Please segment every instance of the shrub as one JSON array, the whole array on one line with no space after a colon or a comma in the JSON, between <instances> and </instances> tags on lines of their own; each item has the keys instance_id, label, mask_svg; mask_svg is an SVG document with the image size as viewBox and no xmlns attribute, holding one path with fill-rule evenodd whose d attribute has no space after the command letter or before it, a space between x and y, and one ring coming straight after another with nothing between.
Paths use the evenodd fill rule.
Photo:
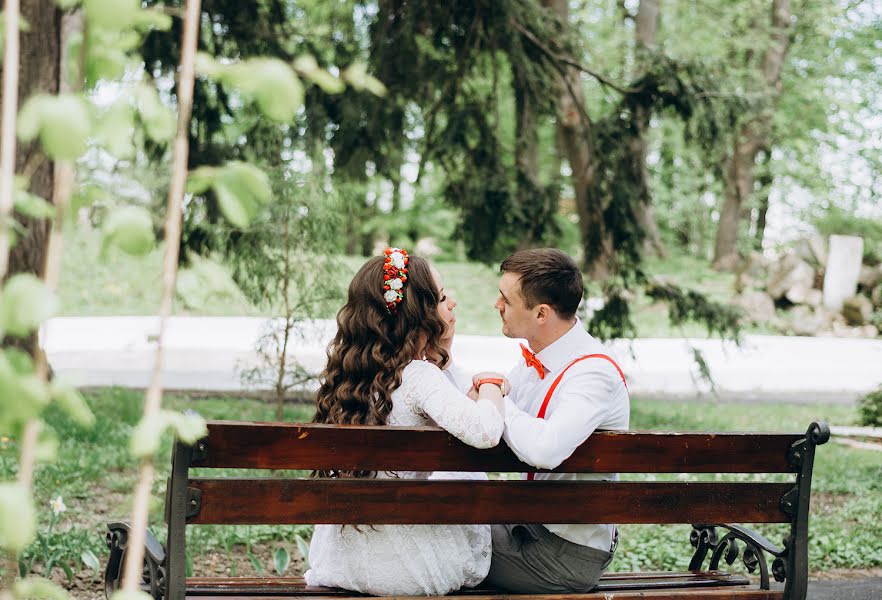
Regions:
<instances>
[{"instance_id":1,"label":"shrub","mask_svg":"<svg viewBox=\"0 0 882 600\"><path fill-rule=\"evenodd\" d=\"M879 389L866 395L860 399L858 404L859 418L862 425L879 427L882 426L882 386Z\"/></svg>"}]
</instances>

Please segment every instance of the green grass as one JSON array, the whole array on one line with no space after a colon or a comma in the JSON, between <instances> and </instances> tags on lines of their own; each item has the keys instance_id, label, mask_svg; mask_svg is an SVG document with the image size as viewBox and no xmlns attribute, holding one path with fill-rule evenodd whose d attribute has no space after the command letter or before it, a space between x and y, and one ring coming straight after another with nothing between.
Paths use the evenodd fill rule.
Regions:
<instances>
[{"instance_id":1,"label":"green grass","mask_svg":"<svg viewBox=\"0 0 882 600\"><path fill-rule=\"evenodd\" d=\"M853 449L831 442L818 448L813 475L809 549L809 565L814 572L837 568L868 568L882 566L882 547L878 542L882 537L882 453ZM804 431L812 420L822 420L838 425L856 424L857 414L853 407L822 405L761 405L672 403L638 399L632 399L631 428L659 430L750 431ZM688 543L691 526L626 525L621 527L620 549L611 568L620 571L686 568L693 548ZM784 525L760 525L755 528L779 545L789 529ZM769 475L765 480L778 479Z\"/></svg>"},{"instance_id":2,"label":"green grass","mask_svg":"<svg viewBox=\"0 0 882 600\"><path fill-rule=\"evenodd\" d=\"M58 460L37 468L35 490L41 531L46 531L50 518L49 500L60 494L68 507L48 540L49 550L79 571L81 551L91 549L103 563L107 556L103 540L106 522L128 517L137 464L127 453L128 438L141 413L143 394L115 388L87 394L87 400L97 417L96 426L87 430L75 426L51 409L46 416L59 441ZM882 566L882 552L877 541L882 538L882 453L847 448L831 442L819 448L814 471L810 551L810 565L815 571L833 568L866 568ZM803 431L812 420L821 419L839 425L854 424L857 412L849 407L821 405L753 405L663 402L638 398L632 400L632 428L656 430L774 430ZM628 526L622 526L620 550L612 568L621 570L683 569L687 565L692 549L688 542L690 526ZM263 549L264 558L277 545L286 545L293 553L295 532L308 538L309 527L239 526L235 527L203 526L188 528L194 562L203 566L210 556L244 552L246 543ZM164 406L173 410L193 409L209 419L274 420L275 408L273 404L253 399L165 397ZM158 453L149 525L160 540L166 539L162 516L165 482L169 473L170 437L166 436ZM0 450L0 481L14 478L18 456L14 442ZM286 407L285 420L304 421L311 417L310 407L296 405ZM780 527L758 527L778 543L786 531ZM24 554L26 559L37 552L37 565L41 563L42 551L35 545ZM264 570L272 572L268 558Z\"/></svg>"},{"instance_id":3,"label":"green grass","mask_svg":"<svg viewBox=\"0 0 882 600\"><path fill-rule=\"evenodd\" d=\"M83 226L66 230L64 259L59 291L63 316L153 315L159 307L162 246L144 257L134 257L112 251L103 259L100 255L100 233ZM465 262L439 262L437 266L448 288L457 300L458 330L462 334L500 335L500 317L493 307L497 294L499 274L496 266ZM652 259L645 264L648 275L660 276L683 287L700 291L719 301L726 302L732 297L733 275L714 272L702 259L673 253L667 259ZM175 315L256 316L273 314L273 309L253 306L242 294L223 290L212 293L209 286L201 286L197 299L191 299L192 307L179 297L175 304ZM676 329L669 325L666 306L654 303L639 293L631 308L639 337L706 337L707 333L703 326L691 324ZM336 277L344 292L351 278L364 261L363 257L343 256ZM337 307L330 307L319 318L334 318ZM749 332L769 333L768 330L753 328Z\"/></svg>"}]
</instances>

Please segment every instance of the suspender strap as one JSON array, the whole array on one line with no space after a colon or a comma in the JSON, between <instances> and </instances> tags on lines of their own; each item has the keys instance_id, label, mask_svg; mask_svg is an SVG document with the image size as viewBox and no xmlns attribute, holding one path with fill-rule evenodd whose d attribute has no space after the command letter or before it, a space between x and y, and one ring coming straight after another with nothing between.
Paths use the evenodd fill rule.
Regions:
<instances>
[{"instance_id":1,"label":"suspender strap","mask_svg":"<svg viewBox=\"0 0 882 600\"><path fill-rule=\"evenodd\" d=\"M574 360L565 367L553 382L549 389L537 414L537 418L544 419L548 404L556 388L569 368L581 361L592 358L597 358L605 360L613 365L622 379L623 383L627 390L627 384L623 372L616 362L610 356L603 354L592 354L579 357ZM534 472L528 473L528 480L534 480Z\"/></svg>"},{"instance_id":2,"label":"suspender strap","mask_svg":"<svg viewBox=\"0 0 882 600\"><path fill-rule=\"evenodd\" d=\"M536 418L544 419L548 404L556 388L569 368L581 361L592 358L598 358L603 359L611 363L617 370L626 388L627 384L623 372L614 360L606 354L591 354L579 357L574 360L565 367L551 385L545 397Z\"/></svg>"}]
</instances>

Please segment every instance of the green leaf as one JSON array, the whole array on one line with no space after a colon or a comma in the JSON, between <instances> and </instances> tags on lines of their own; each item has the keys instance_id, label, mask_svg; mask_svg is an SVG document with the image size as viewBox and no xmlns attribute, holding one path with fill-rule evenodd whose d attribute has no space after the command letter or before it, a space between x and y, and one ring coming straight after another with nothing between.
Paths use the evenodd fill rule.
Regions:
<instances>
[{"instance_id":1,"label":"green leaf","mask_svg":"<svg viewBox=\"0 0 882 600\"><path fill-rule=\"evenodd\" d=\"M295 534L295 541L297 545L299 551L305 563L306 569L310 568L309 561L310 546L308 542L301 536L299 534Z\"/></svg>"},{"instance_id":2,"label":"green leaf","mask_svg":"<svg viewBox=\"0 0 882 600\"><path fill-rule=\"evenodd\" d=\"M16 131L20 140L25 141L30 141L38 136L42 125L42 117L43 107L48 96L44 95L35 95L28 99L21 107L17 118Z\"/></svg>"},{"instance_id":3,"label":"green leaf","mask_svg":"<svg viewBox=\"0 0 882 600\"><path fill-rule=\"evenodd\" d=\"M224 70L224 66L208 53L202 52L197 52L194 63L195 69L198 74L211 79L216 79L220 77Z\"/></svg>"},{"instance_id":4,"label":"green leaf","mask_svg":"<svg viewBox=\"0 0 882 600\"><path fill-rule=\"evenodd\" d=\"M29 375L33 373L34 369L34 365L33 360L30 355L22 350L13 347L9 347L2 351L8 361L8 363L16 374L21 375Z\"/></svg>"},{"instance_id":5,"label":"green leaf","mask_svg":"<svg viewBox=\"0 0 882 600\"><path fill-rule=\"evenodd\" d=\"M132 62L126 52L120 48L95 41L89 44L86 60L85 77L88 88L94 87L99 80L118 80L125 74L127 66Z\"/></svg>"},{"instance_id":6,"label":"green leaf","mask_svg":"<svg viewBox=\"0 0 882 600\"><path fill-rule=\"evenodd\" d=\"M96 572L100 571L101 567L98 559L94 553L91 550L87 549L81 553L80 557L83 563L84 564L91 569Z\"/></svg>"},{"instance_id":7,"label":"green leaf","mask_svg":"<svg viewBox=\"0 0 882 600\"><path fill-rule=\"evenodd\" d=\"M65 413L67 413L75 422L84 427L90 427L94 425L95 417L84 398L75 388L56 379L50 386L50 393L53 399Z\"/></svg>"},{"instance_id":8,"label":"green leaf","mask_svg":"<svg viewBox=\"0 0 882 600\"><path fill-rule=\"evenodd\" d=\"M149 212L144 207L129 206L115 210L108 218L104 225L103 230L104 237L102 247L102 253L106 252L107 248L112 245L116 246L128 254L136 256L144 255L153 249L155 242L152 219Z\"/></svg>"},{"instance_id":9,"label":"green leaf","mask_svg":"<svg viewBox=\"0 0 882 600\"><path fill-rule=\"evenodd\" d=\"M50 203L41 197L25 192L18 192L15 196L15 211L22 215L34 219L51 219L55 214L55 207Z\"/></svg>"},{"instance_id":10,"label":"green leaf","mask_svg":"<svg viewBox=\"0 0 882 600\"><path fill-rule=\"evenodd\" d=\"M56 313L57 309L57 300L41 280L31 274L21 273L12 276L8 279L0 297L2 301L0 308L0 321L7 333L21 337L26 336L36 329L42 322Z\"/></svg>"},{"instance_id":11,"label":"green leaf","mask_svg":"<svg viewBox=\"0 0 882 600\"><path fill-rule=\"evenodd\" d=\"M118 31L124 30L136 20L140 7L140 0L83 0L83 7L89 26L107 30Z\"/></svg>"},{"instance_id":12,"label":"green leaf","mask_svg":"<svg viewBox=\"0 0 882 600\"><path fill-rule=\"evenodd\" d=\"M237 161L230 161L220 171L220 181L239 196L249 196L258 204L262 205L268 203L272 198L272 189L268 176L259 168L249 163Z\"/></svg>"},{"instance_id":13,"label":"green leaf","mask_svg":"<svg viewBox=\"0 0 882 600\"><path fill-rule=\"evenodd\" d=\"M139 112L147 134L155 142L165 142L174 138L177 125L174 112L163 104L156 89L152 86L146 84L138 85L136 94Z\"/></svg>"},{"instance_id":14,"label":"green leaf","mask_svg":"<svg viewBox=\"0 0 882 600\"><path fill-rule=\"evenodd\" d=\"M0 483L0 547L14 555L19 553L30 544L35 534L36 522L36 514L29 491L19 483Z\"/></svg>"},{"instance_id":15,"label":"green leaf","mask_svg":"<svg viewBox=\"0 0 882 600\"><path fill-rule=\"evenodd\" d=\"M188 173L186 191L191 194L203 194L211 188L213 181L216 176L216 169L213 167L200 167Z\"/></svg>"},{"instance_id":16,"label":"green leaf","mask_svg":"<svg viewBox=\"0 0 882 600\"><path fill-rule=\"evenodd\" d=\"M297 110L302 106L304 97L303 87L290 67L281 60L269 58L255 58L224 67L222 78L225 84L237 88L246 96L254 99L262 112L272 119L279 122L289 122L293 120Z\"/></svg>"},{"instance_id":17,"label":"green leaf","mask_svg":"<svg viewBox=\"0 0 882 600\"><path fill-rule=\"evenodd\" d=\"M9 352L0 353L0 431L9 434L15 435L27 421L37 416L48 403L49 395L47 385L32 373L23 374L17 370L22 365L14 366L7 357Z\"/></svg>"},{"instance_id":18,"label":"green leaf","mask_svg":"<svg viewBox=\"0 0 882 600\"><path fill-rule=\"evenodd\" d=\"M35 451L35 459L40 462L46 463L53 462L57 458L58 450L60 443L54 430L42 422L38 422L39 428L38 436Z\"/></svg>"},{"instance_id":19,"label":"green leaf","mask_svg":"<svg viewBox=\"0 0 882 600\"><path fill-rule=\"evenodd\" d=\"M136 13L133 20L133 24L140 30L147 30L170 31L172 24L172 20L171 16L164 13L157 9L142 9Z\"/></svg>"},{"instance_id":20,"label":"green leaf","mask_svg":"<svg viewBox=\"0 0 882 600\"><path fill-rule=\"evenodd\" d=\"M384 85L374 77L367 73L367 67L364 63L358 62L349 66L341 75L344 80L357 90L366 90L378 96L385 96L387 91Z\"/></svg>"},{"instance_id":21,"label":"green leaf","mask_svg":"<svg viewBox=\"0 0 882 600\"><path fill-rule=\"evenodd\" d=\"M225 87L236 88L244 97L254 100L262 112L270 118L279 122L288 122L292 121L298 109L302 106L304 97L303 86L291 68L281 60L270 58L255 58L232 64L222 64L208 54L198 53L196 59L196 70L203 76L218 80Z\"/></svg>"},{"instance_id":22,"label":"green leaf","mask_svg":"<svg viewBox=\"0 0 882 600\"><path fill-rule=\"evenodd\" d=\"M91 126L91 118L88 105L81 97L71 94L50 95L40 94L28 99L22 108L17 121L17 132L20 139L25 142L32 141L38 134L44 150L52 159L67 160L74 160L84 153Z\"/></svg>"},{"instance_id":23,"label":"green leaf","mask_svg":"<svg viewBox=\"0 0 882 600\"><path fill-rule=\"evenodd\" d=\"M258 576L262 576L263 571L263 567L259 561L250 550L247 551L247 555L254 569Z\"/></svg>"},{"instance_id":24,"label":"green leaf","mask_svg":"<svg viewBox=\"0 0 882 600\"><path fill-rule=\"evenodd\" d=\"M167 421L163 412L143 417L134 429L130 441L130 450L133 456L140 458L151 456L158 450L163 432L167 426Z\"/></svg>"},{"instance_id":25,"label":"green leaf","mask_svg":"<svg viewBox=\"0 0 882 600\"><path fill-rule=\"evenodd\" d=\"M204 419L200 416L195 414L184 414L172 411L162 410L157 413L143 418L135 428L130 441L130 449L133 455L139 458L152 455L158 450L163 432L169 427L173 429L177 437L188 444L192 444L207 435L207 429Z\"/></svg>"},{"instance_id":26,"label":"green leaf","mask_svg":"<svg viewBox=\"0 0 882 600\"><path fill-rule=\"evenodd\" d=\"M67 578L68 584L71 584L73 579L73 572L70 565L65 562L61 562L60 565L61 568L64 572Z\"/></svg>"},{"instance_id":27,"label":"green leaf","mask_svg":"<svg viewBox=\"0 0 882 600\"><path fill-rule=\"evenodd\" d=\"M244 229L248 227L250 223L250 218L254 211L253 207L248 201L248 197L241 197L237 195L228 187L222 183L215 184L215 191L220 208L226 219L239 228Z\"/></svg>"},{"instance_id":28,"label":"green leaf","mask_svg":"<svg viewBox=\"0 0 882 600\"><path fill-rule=\"evenodd\" d=\"M175 431L177 438L186 443L192 445L208 435L207 426L204 418L197 414L192 412L188 413L181 413L169 411L166 414L169 423Z\"/></svg>"},{"instance_id":29,"label":"green leaf","mask_svg":"<svg viewBox=\"0 0 882 600\"><path fill-rule=\"evenodd\" d=\"M260 206L266 204L271 200L272 194L271 185L265 173L256 167L248 163L233 161L216 170L213 185L222 213L231 223L240 228L247 228L251 220L256 214Z\"/></svg>"},{"instance_id":30,"label":"green leaf","mask_svg":"<svg viewBox=\"0 0 882 600\"><path fill-rule=\"evenodd\" d=\"M287 550L283 547L278 547L274 554L274 566L278 575L283 575L287 569L290 563L290 557Z\"/></svg>"},{"instance_id":31,"label":"green leaf","mask_svg":"<svg viewBox=\"0 0 882 600\"><path fill-rule=\"evenodd\" d=\"M15 583L12 590L14 597L21 600L29 599L38 600L74 600L72 596L62 588L47 579L40 577L29 577Z\"/></svg>"},{"instance_id":32,"label":"green leaf","mask_svg":"<svg viewBox=\"0 0 882 600\"><path fill-rule=\"evenodd\" d=\"M134 122L134 113L130 104L125 100L119 100L111 105L98 119L94 134L98 141L102 145L117 158L125 159L132 158L135 154L135 147L133 142Z\"/></svg>"},{"instance_id":33,"label":"green leaf","mask_svg":"<svg viewBox=\"0 0 882 600\"><path fill-rule=\"evenodd\" d=\"M325 93L332 94L342 93L345 89L345 84L339 78L335 77L325 70L320 68L314 57L310 55L304 55L295 60L294 65L295 70L307 79L319 86Z\"/></svg>"}]
</instances>

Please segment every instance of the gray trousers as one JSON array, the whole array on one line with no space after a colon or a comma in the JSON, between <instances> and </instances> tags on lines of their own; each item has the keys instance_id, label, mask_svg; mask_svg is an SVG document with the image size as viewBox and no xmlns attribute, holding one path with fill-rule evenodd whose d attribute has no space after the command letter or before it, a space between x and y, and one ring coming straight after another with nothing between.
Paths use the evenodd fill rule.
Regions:
<instances>
[{"instance_id":1,"label":"gray trousers","mask_svg":"<svg viewBox=\"0 0 882 600\"><path fill-rule=\"evenodd\" d=\"M603 571L611 562L613 553L570 542L554 534L540 524L491 525L493 550L490 571L484 582L515 593L551 593L588 592L595 586Z\"/></svg>"}]
</instances>

